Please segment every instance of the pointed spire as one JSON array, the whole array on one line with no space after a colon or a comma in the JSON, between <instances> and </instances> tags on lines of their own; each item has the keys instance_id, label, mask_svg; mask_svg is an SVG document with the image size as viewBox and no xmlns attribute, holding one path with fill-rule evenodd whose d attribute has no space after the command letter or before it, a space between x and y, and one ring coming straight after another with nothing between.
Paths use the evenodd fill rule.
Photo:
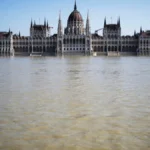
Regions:
<instances>
[{"instance_id":1,"label":"pointed spire","mask_svg":"<svg viewBox=\"0 0 150 150\"><path fill-rule=\"evenodd\" d=\"M47 21L47 29L49 27L48 20Z\"/></svg>"},{"instance_id":2,"label":"pointed spire","mask_svg":"<svg viewBox=\"0 0 150 150\"><path fill-rule=\"evenodd\" d=\"M136 34L136 30L134 30L134 37Z\"/></svg>"},{"instance_id":3,"label":"pointed spire","mask_svg":"<svg viewBox=\"0 0 150 150\"><path fill-rule=\"evenodd\" d=\"M142 29L142 25L140 28L140 34L142 34L143 30Z\"/></svg>"},{"instance_id":4,"label":"pointed spire","mask_svg":"<svg viewBox=\"0 0 150 150\"><path fill-rule=\"evenodd\" d=\"M61 19L61 9L59 12L59 22Z\"/></svg>"},{"instance_id":5,"label":"pointed spire","mask_svg":"<svg viewBox=\"0 0 150 150\"><path fill-rule=\"evenodd\" d=\"M58 35L62 35L62 25L61 16L61 12L60 10L59 15L58 28Z\"/></svg>"},{"instance_id":6,"label":"pointed spire","mask_svg":"<svg viewBox=\"0 0 150 150\"><path fill-rule=\"evenodd\" d=\"M106 27L106 18L105 16L104 23L104 27Z\"/></svg>"},{"instance_id":7,"label":"pointed spire","mask_svg":"<svg viewBox=\"0 0 150 150\"><path fill-rule=\"evenodd\" d=\"M21 35L19 30L19 32L19 38Z\"/></svg>"},{"instance_id":8,"label":"pointed spire","mask_svg":"<svg viewBox=\"0 0 150 150\"><path fill-rule=\"evenodd\" d=\"M88 9L87 15L87 19L86 23L89 24L89 11Z\"/></svg>"},{"instance_id":9,"label":"pointed spire","mask_svg":"<svg viewBox=\"0 0 150 150\"><path fill-rule=\"evenodd\" d=\"M87 20L89 20L89 11L88 9L87 16Z\"/></svg>"},{"instance_id":10,"label":"pointed spire","mask_svg":"<svg viewBox=\"0 0 150 150\"><path fill-rule=\"evenodd\" d=\"M118 23L118 27L120 27L120 16L118 19L117 25Z\"/></svg>"},{"instance_id":11,"label":"pointed spire","mask_svg":"<svg viewBox=\"0 0 150 150\"><path fill-rule=\"evenodd\" d=\"M75 10L77 10L76 0L75 0L74 9Z\"/></svg>"},{"instance_id":12,"label":"pointed spire","mask_svg":"<svg viewBox=\"0 0 150 150\"><path fill-rule=\"evenodd\" d=\"M46 18L44 18L44 26L46 26Z\"/></svg>"},{"instance_id":13,"label":"pointed spire","mask_svg":"<svg viewBox=\"0 0 150 150\"><path fill-rule=\"evenodd\" d=\"M31 18L31 23L30 27L32 28L33 25L32 20Z\"/></svg>"},{"instance_id":14,"label":"pointed spire","mask_svg":"<svg viewBox=\"0 0 150 150\"><path fill-rule=\"evenodd\" d=\"M90 35L91 31L90 30L90 26L89 13L89 9L87 15L86 28L86 35Z\"/></svg>"},{"instance_id":15,"label":"pointed spire","mask_svg":"<svg viewBox=\"0 0 150 150\"><path fill-rule=\"evenodd\" d=\"M9 34L11 32L9 27Z\"/></svg>"}]
</instances>

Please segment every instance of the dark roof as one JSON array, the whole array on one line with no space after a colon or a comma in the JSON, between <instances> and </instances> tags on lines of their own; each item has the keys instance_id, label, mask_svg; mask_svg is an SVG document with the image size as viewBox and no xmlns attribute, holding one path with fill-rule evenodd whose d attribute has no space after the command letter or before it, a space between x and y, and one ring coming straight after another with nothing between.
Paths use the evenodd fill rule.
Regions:
<instances>
[{"instance_id":1,"label":"dark roof","mask_svg":"<svg viewBox=\"0 0 150 150\"><path fill-rule=\"evenodd\" d=\"M135 36L126 35L124 36L123 34L122 38L133 38Z\"/></svg>"},{"instance_id":2,"label":"dark roof","mask_svg":"<svg viewBox=\"0 0 150 150\"><path fill-rule=\"evenodd\" d=\"M11 32L0 32L0 38L8 38L9 37Z\"/></svg>"},{"instance_id":3,"label":"dark roof","mask_svg":"<svg viewBox=\"0 0 150 150\"><path fill-rule=\"evenodd\" d=\"M82 17L79 11L75 10L70 14L70 15L68 19L68 24L69 22L78 21L83 21Z\"/></svg>"},{"instance_id":4,"label":"dark roof","mask_svg":"<svg viewBox=\"0 0 150 150\"><path fill-rule=\"evenodd\" d=\"M149 30L145 32L141 32L143 33L140 35L147 37L145 36L150 36L150 31Z\"/></svg>"},{"instance_id":5,"label":"dark roof","mask_svg":"<svg viewBox=\"0 0 150 150\"><path fill-rule=\"evenodd\" d=\"M42 30L48 27L44 25L35 25L31 28L34 28L36 30Z\"/></svg>"},{"instance_id":6,"label":"dark roof","mask_svg":"<svg viewBox=\"0 0 150 150\"><path fill-rule=\"evenodd\" d=\"M150 30L145 31L148 33L150 33Z\"/></svg>"},{"instance_id":7,"label":"dark roof","mask_svg":"<svg viewBox=\"0 0 150 150\"><path fill-rule=\"evenodd\" d=\"M14 36L13 34L13 39L28 39L29 36L20 36L15 34Z\"/></svg>"},{"instance_id":8,"label":"dark roof","mask_svg":"<svg viewBox=\"0 0 150 150\"><path fill-rule=\"evenodd\" d=\"M112 30L116 30L120 27L116 24L108 24L104 26L106 27L105 28Z\"/></svg>"}]
</instances>

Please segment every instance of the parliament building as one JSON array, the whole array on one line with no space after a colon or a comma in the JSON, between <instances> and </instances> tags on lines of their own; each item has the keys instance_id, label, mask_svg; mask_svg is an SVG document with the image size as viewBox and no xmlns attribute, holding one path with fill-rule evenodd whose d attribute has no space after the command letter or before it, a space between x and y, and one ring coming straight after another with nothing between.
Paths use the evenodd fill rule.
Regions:
<instances>
[{"instance_id":1,"label":"parliament building","mask_svg":"<svg viewBox=\"0 0 150 150\"><path fill-rule=\"evenodd\" d=\"M20 34L13 34L13 32L9 30L8 32L0 32L0 55L11 55L42 56L46 56L54 54L76 54L97 55L116 56L129 55L146 56L150 56L150 30L144 31L141 28L139 33L134 32L134 35L130 36L121 36L121 23L119 17L115 24L107 24L106 17L104 20L104 24L102 29L96 30L95 33L91 33L91 30L89 14L87 14L86 23L84 27L84 22L82 16L78 10L75 1L74 9L69 16L67 21L67 25L63 30L62 24L61 13L59 16L57 34L51 35L51 28L48 23L45 19L43 24L37 24L31 20L30 31L30 36L23 36L19 33ZM103 34L101 37L98 33L99 30L103 30Z\"/></svg>"}]
</instances>

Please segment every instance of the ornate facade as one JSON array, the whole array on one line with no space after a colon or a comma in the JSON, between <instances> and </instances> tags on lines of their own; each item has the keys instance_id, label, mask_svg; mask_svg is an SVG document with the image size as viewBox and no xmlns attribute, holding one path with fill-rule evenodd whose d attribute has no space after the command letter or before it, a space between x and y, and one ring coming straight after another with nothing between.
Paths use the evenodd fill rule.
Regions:
<instances>
[{"instance_id":1,"label":"ornate facade","mask_svg":"<svg viewBox=\"0 0 150 150\"><path fill-rule=\"evenodd\" d=\"M61 15L59 18L58 28L57 41L57 52L62 54L63 53L81 53L90 54L92 51L92 42L90 28L89 16L87 16L86 26L84 29L84 22L82 17L80 13L77 9L77 6L75 2L74 11L70 14L68 19L67 26L64 31L64 35L61 21Z\"/></svg>"},{"instance_id":2,"label":"ornate facade","mask_svg":"<svg viewBox=\"0 0 150 150\"><path fill-rule=\"evenodd\" d=\"M13 55L14 54L13 41L13 35L11 31L9 29L9 32L0 32L0 56L2 54L9 55Z\"/></svg>"},{"instance_id":3,"label":"ornate facade","mask_svg":"<svg viewBox=\"0 0 150 150\"><path fill-rule=\"evenodd\" d=\"M150 56L150 30L143 32L141 29L141 34L140 34L138 42L139 42L139 44L137 52L138 55L144 56L147 55L145 56Z\"/></svg>"},{"instance_id":4,"label":"ornate facade","mask_svg":"<svg viewBox=\"0 0 150 150\"><path fill-rule=\"evenodd\" d=\"M44 24L42 25L37 24L31 20L30 31L30 36L21 36L21 34L13 34L9 29L9 32L0 32L0 54L3 55L7 54L8 55L38 55L65 54L73 54L77 53L90 54L117 56L124 55L150 55L150 31L146 31L144 32L141 28L139 33L134 32L134 36L121 36L121 25L120 18L118 19L116 24L108 24L105 17L104 22L103 28L96 30L92 35L91 31L89 14L88 12L86 20L86 24L84 27L84 21L80 13L77 8L76 2L75 1L74 9L69 16L67 22L67 27L63 30L61 17L61 13L59 16L57 34L51 35L50 31L52 27L49 26L48 21L44 20ZM99 30L103 30L103 34L101 37L98 33Z\"/></svg>"}]
</instances>

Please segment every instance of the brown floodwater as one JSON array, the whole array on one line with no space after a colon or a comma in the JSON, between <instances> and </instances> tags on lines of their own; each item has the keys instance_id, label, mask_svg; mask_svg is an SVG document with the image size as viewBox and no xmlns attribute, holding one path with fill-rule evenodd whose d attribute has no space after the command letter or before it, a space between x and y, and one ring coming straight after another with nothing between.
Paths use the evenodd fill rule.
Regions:
<instances>
[{"instance_id":1,"label":"brown floodwater","mask_svg":"<svg viewBox=\"0 0 150 150\"><path fill-rule=\"evenodd\" d=\"M150 148L150 57L101 57L79 56L64 56L62 57L0 57L0 150L149 150Z\"/></svg>"}]
</instances>

